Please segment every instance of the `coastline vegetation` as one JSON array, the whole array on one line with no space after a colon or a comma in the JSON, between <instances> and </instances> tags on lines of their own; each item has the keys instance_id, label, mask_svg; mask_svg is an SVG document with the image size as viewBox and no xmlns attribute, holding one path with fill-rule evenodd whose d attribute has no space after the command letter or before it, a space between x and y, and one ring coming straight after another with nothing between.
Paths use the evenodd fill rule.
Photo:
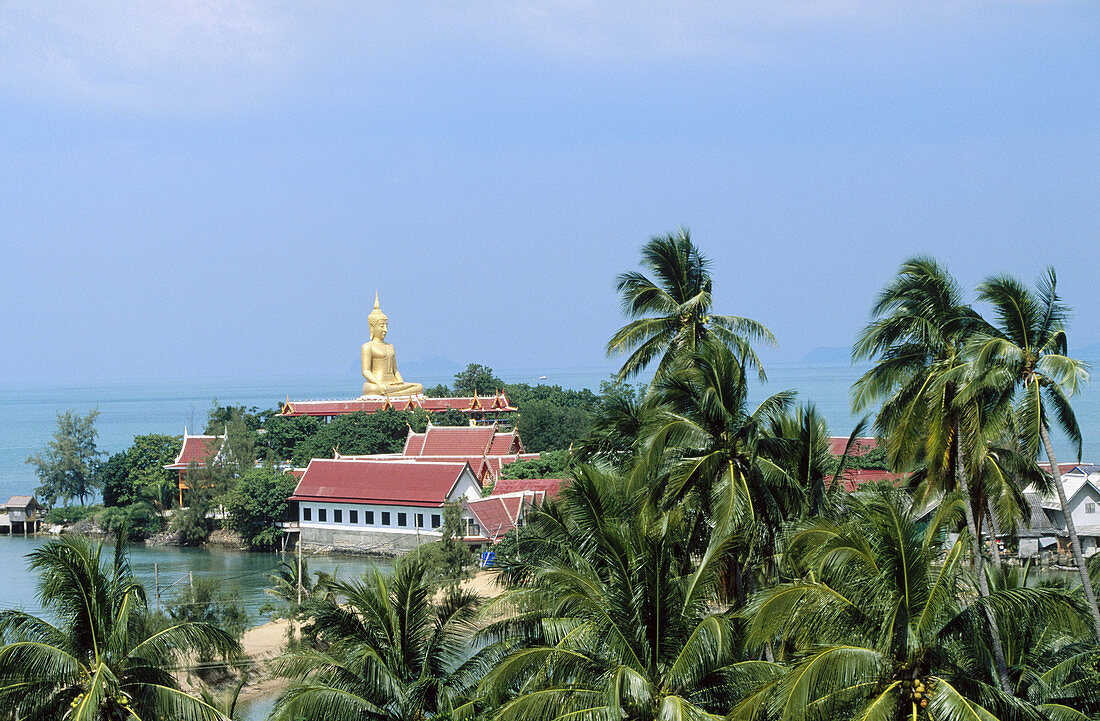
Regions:
<instances>
[{"instance_id":1,"label":"coastline vegetation","mask_svg":"<svg viewBox=\"0 0 1100 721\"><path fill-rule=\"evenodd\" d=\"M392 575L372 571L359 581L308 580L307 570L287 561L271 577L271 593L301 625L301 641L274 664L291 683L273 708L271 721L390 719L822 721L826 719L964 721L1100 720L1100 619L1092 587L1100 581L1100 556L1087 560L1074 547L1075 578L1044 580L1002 558L990 530L1026 524L1021 490L1029 482L1065 498L1048 437L1053 427L1081 440L1070 400L1089 370L1068 354L1067 317L1052 271L1034 288L996 276L979 285L977 297L994 307L995 321L984 320L946 269L928 257L907 260L882 291L852 354L873 364L853 388L854 407L867 411L880 453L851 454L863 426L854 431L842 456L832 455L827 425L812 405L783 390L751 405L749 390L765 373L753 345L772 341L769 330L749 319L712 313L710 260L681 232L652 239L642 250L643 271L618 276L623 308L630 321L612 337L608 352L625 354L622 380L654 366L653 381L641 389L613 382L591 397L539 390L559 406L591 414L583 435L516 474L564 473L569 478L559 496L537 507L495 547L498 597L481 599L460 584L471 560L454 531L458 509L447 509L445 540L402 558ZM144 594L127 573L121 541L111 566L84 540L50 541L32 557L44 602L58 596L60 629L13 611L0 613L0 688L17 706L0 705L0 718L119 718L142 703L138 718L226 718L196 697L139 690L148 673L170 690L177 664L162 653L112 653L101 662L95 644L143 635ZM235 474L209 480L209 504L232 508L233 524L251 513L254 538L262 538L269 508L285 480L274 469L246 470L272 446L255 409L220 409L210 417L225 427L241 464ZM398 436L393 416L350 420L325 441L357 437L381 447ZM203 620L180 643L203 640L219 658L233 655L234 639ZM881 467L902 480L845 490L848 470ZM17 683L60 712L67 703L81 715L25 716ZM455 387L494 382L490 368L471 366ZM75 577L55 559L76 558L84 597L60 580ZM311 442L286 426L279 433L283 449ZM259 489L232 500L242 474ZM82 650L74 663L40 645ZM103 632L93 631L83 607L94 603ZM1042 451L1055 471L1038 466Z\"/></svg>"}]
</instances>

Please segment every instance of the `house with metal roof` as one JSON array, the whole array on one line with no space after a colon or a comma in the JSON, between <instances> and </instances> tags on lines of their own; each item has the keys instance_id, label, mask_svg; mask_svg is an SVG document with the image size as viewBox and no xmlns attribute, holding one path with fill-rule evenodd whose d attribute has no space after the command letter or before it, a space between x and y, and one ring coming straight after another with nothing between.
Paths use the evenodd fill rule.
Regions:
<instances>
[{"instance_id":1,"label":"house with metal roof","mask_svg":"<svg viewBox=\"0 0 1100 721\"><path fill-rule=\"evenodd\" d=\"M1077 464L1063 470L1062 483L1069 512L1077 532L1085 557L1100 552L1100 469L1090 464ZM1030 522L1016 531L1020 541L1020 555L1026 557L1042 550L1069 551L1066 518L1056 492L1044 495L1031 485L1025 488L1025 496L1029 502Z\"/></svg>"},{"instance_id":2,"label":"house with metal roof","mask_svg":"<svg viewBox=\"0 0 1100 721\"><path fill-rule=\"evenodd\" d=\"M16 495L10 497L6 503L0 507L0 533L25 535L36 533L39 528L41 521L39 514L41 508L34 496L26 495Z\"/></svg>"}]
</instances>

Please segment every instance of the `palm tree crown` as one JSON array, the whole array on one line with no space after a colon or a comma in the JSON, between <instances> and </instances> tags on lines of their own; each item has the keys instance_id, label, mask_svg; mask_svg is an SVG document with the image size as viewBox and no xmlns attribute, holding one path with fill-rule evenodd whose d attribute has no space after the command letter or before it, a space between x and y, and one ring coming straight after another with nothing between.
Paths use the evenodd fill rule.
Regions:
<instances>
[{"instance_id":1,"label":"palm tree crown","mask_svg":"<svg viewBox=\"0 0 1100 721\"><path fill-rule=\"evenodd\" d=\"M216 709L181 691L172 673L192 650L212 651L223 658L240 651L237 642L224 631L205 623L184 622L156 631L146 603L145 589L133 578L124 550L125 532L119 534L113 557L101 558L102 547L80 537L65 537L48 542L30 555L30 569L39 572L39 599L59 625L14 609L0 612L0 633L9 642L0 649L0 718L85 721L129 718L203 720L224 719Z\"/></svg>"},{"instance_id":2,"label":"palm tree crown","mask_svg":"<svg viewBox=\"0 0 1100 721\"><path fill-rule=\"evenodd\" d=\"M774 344L773 334L760 323L743 317L712 314L712 280L709 272L710 262L693 243L687 230L681 229L679 233L653 237L642 249L642 266L653 274L656 281L637 271L619 274L617 286L624 314L635 320L618 330L607 344L608 354L630 352L618 374L619 379L631 378L659 357L657 376L670 370L681 350L693 350L704 340L712 338L732 349L763 377L763 368L749 342L754 340Z\"/></svg>"}]
</instances>

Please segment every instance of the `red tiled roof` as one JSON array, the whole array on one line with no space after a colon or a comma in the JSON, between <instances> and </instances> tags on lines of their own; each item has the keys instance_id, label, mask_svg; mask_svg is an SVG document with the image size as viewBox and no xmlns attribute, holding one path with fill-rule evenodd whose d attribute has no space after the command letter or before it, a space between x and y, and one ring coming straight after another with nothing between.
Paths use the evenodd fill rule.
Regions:
<instances>
[{"instance_id":1,"label":"red tiled roof","mask_svg":"<svg viewBox=\"0 0 1100 721\"><path fill-rule=\"evenodd\" d=\"M493 496L521 491L535 491L544 493L547 498L552 499L558 496L565 481L561 479L502 479L497 481L493 489Z\"/></svg>"},{"instance_id":2,"label":"red tiled roof","mask_svg":"<svg viewBox=\"0 0 1100 721\"><path fill-rule=\"evenodd\" d=\"M421 408L430 412L442 412L453 409L465 412L513 412L518 410L511 406L506 397L502 394L494 398L477 398L475 403L475 397L459 397L439 398L419 397L399 398L392 401L384 398L365 400L289 401L284 404L280 415L289 416L335 416L361 411L372 413L391 408L402 410Z\"/></svg>"},{"instance_id":3,"label":"red tiled roof","mask_svg":"<svg viewBox=\"0 0 1100 721\"><path fill-rule=\"evenodd\" d=\"M406 445L406 455L431 456L455 456L482 457L494 439L495 429L491 426L429 426L423 434L414 434L410 430L410 437ZM412 440L413 435L422 435L422 440L416 441Z\"/></svg>"},{"instance_id":4,"label":"red tiled roof","mask_svg":"<svg viewBox=\"0 0 1100 721\"><path fill-rule=\"evenodd\" d=\"M516 453L523 450L517 431L513 431L506 433L496 433L491 442L488 453L490 455L506 455Z\"/></svg>"},{"instance_id":5,"label":"red tiled roof","mask_svg":"<svg viewBox=\"0 0 1100 721\"><path fill-rule=\"evenodd\" d=\"M877 447L877 442L875 438L871 437L859 437L853 445L850 455L855 456L863 455ZM830 437L829 441L831 454L837 456L842 456L848 441L848 437Z\"/></svg>"},{"instance_id":6,"label":"red tiled roof","mask_svg":"<svg viewBox=\"0 0 1100 721\"><path fill-rule=\"evenodd\" d=\"M505 495L495 495L480 499L466 502L467 507L477 519L485 538L495 541L515 527L518 520L527 508L542 502L544 493L537 492L522 492Z\"/></svg>"},{"instance_id":7,"label":"red tiled roof","mask_svg":"<svg viewBox=\"0 0 1100 721\"><path fill-rule=\"evenodd\" d=\"M171 470L186 470L192 463L205 464L209 458L216 455L221 449L224 437L222 436L186 435L185 434L180 452L173 463L164 468Z\"/></svg>"},{"instance_id":8,"label":"red tiled roof","mask_svg":"<svg viewBox=\"0 0 1100 721\"><path fill-rule=\"evenodd\" d=\"M312 459L289 500L364 503L385 505L442 506L468 465L464 462L444 463L415 463L378 460Z\"/></svg>"},{"instance_id":9,"label":"red tiled roof","mask_svg":"<svg viewBox=\"0 0 1100 721\"><path fill-rule=\"evenodd\" d=\"M843 474L842 479L844 490L849 492L855 490L861 486L870 483L876 483L884 481L889 481L894 483L895 485L905 478L905 474L899 474L884 470L864 469L849 469Z\"/></svg>"}]
</instances>

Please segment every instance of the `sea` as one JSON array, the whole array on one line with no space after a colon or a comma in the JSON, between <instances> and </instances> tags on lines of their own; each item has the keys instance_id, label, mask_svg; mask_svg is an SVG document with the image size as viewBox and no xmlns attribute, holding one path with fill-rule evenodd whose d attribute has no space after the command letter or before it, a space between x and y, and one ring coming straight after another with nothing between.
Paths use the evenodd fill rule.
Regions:
<instances>
[{"instance_id":1,"label":"sea","mask_svg":"<svg viewBox=\"0 0 1100 721\"><path fill-rule=\"evenodd\" d=\"M100 411L96 423L99 449L108 455L128 448L135 435L154 433L175 434L202 432L211 404L253 406L262 409L277 407L285 400L347 399L358 394L359 379L346 373L218 381L118 381L84 385L26 385L0 388L0 503L11 495L31 494L38 483L26 458L43 449L56 428L57 414L70 410L82 415L93 409ZM837 362L800 362L769 362L767 383L754 383L751 402L756 403L771 393L792 389L798 391L798 403L812 402L828 421L833 435L847 436L860 419L851 412L849 389L865 368ZM611 379L611 369L607 367L579 368L504 369L495 371L505 382L558 385L566 388L599 390L601 383ZM1100 391L1088 386L1072 400L1084 438L1082 460L1100 462ZM1078 460L1068 443L1056 435L1056 450L1060 463ZM453 382L453 375L416 376L426 386Z\"/></svg>"},{"instance_id":2,"label":"sea","mask_svg":"<svg viewBox=\"0 0 1100 721\"><path fill-rule=\"evenodd\" d=\"M202 432L208 410L214 403L272 409L288 398L295 400L345 399L357 395L359 380L351 373L217 381L120 381L81 385L24 385L0 388L0 503L12 495L33 493L37 482L26 457L42 449L55 431L58 414L70 410L82 415L93 409L100 411L96 422L99 449L108 455L128 448L136 434ZM131 564L155 603L158 592L163 605L194 577L216 578L237 597L257 625L265 621L267 576L283 559L278 555L214 549L132 546L130 552ZM783 390L797 390L799 403L812 402L828 421L833 435L847 436L861 419L850 411L849 388L865 369L837 361L769 362L767 383L754 383L751 403L757 403L768 395ZM0 537L0 568L9 569L0 588L0 608L21 608L33 613L40 612L34 576L24 570L27 556L47 538ZM599 391L601 383L611 379L609 367L570 368L500 369L495 371L505 382L558 385L566 388ZM1100 462L1100 391L1088 387L1072 401L1084 436L1083 460ZM317 555L308 559L310 572L324 571L342 578L357 578L378 560ZM276 696L270 694L250 701L242 716L250 721L264 719ZM453 382L452 374L421 373L415 377L426 386ZM1064 438L1055 438L1060 463L1073 461L1077 458Z\"/></svg>"}]
</instances>

